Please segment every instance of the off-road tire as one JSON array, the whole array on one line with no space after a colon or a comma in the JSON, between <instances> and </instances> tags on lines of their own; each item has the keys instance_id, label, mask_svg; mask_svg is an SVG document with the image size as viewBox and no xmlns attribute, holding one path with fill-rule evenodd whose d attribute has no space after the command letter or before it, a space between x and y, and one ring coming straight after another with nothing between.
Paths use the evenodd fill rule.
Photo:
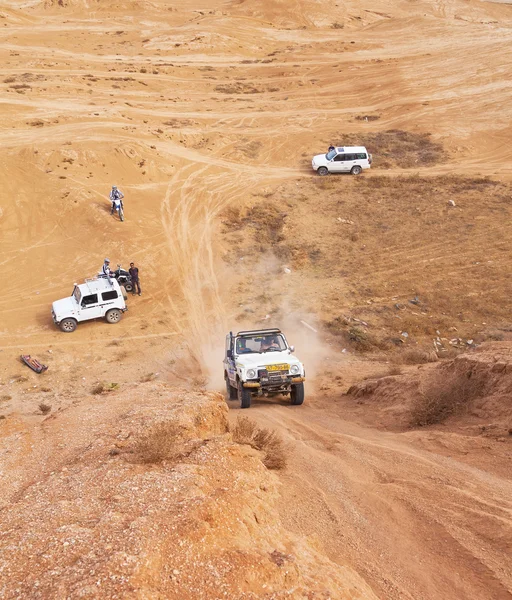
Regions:
<instances>
[{"instance_id":1,"label":"off-road tire","mask_svg":"<svg viewBox=\"0 0 512 600\"><path fill-rule=\"evenodd\" d=\"M126 292L131 293L133 290L133 285L134 284L126 282L123 287L125 288Z\"/></svg>"},{"instance_id":2,"label":"off-road tire","mask_svg":"<svg viewBox=\"0 0 512 600\"><path fill-rule=\"evenodd\" d=\"M229 379L226 375L225 379L226 389L226 398L229 400L235 400L238 398L237 389L233 387L230 383Z\"/></svg>"},{"instance_id":3,"label":"off-road tire","mask_svg":"<svg viewBox=\"0 0 512 600\"><path fill-rule=\"evenodd\" d=\"M109 309L105 315L105 317L106 321L111 324L115 324L119 322L121 319L122 314L120 310L116 309Z\"/></svg>"},{"instance_id":4,"label":"off-road tire","mask_svg":"<svg viewBox=\"0 0 512 600\"><path fill-rule=\"evenodd\" d=\"M124 220L124 212L122 208L120 208L118 212L119 214L120 221L123 222Z\"/></svg>"},{"instance_id":5,"label":"off-road tire","mask_svg":"<svg viewBox=\"0 0 512 600\"><path fill-rule=\"evenodd\" d=\"M304 401L304 384L303 382L295 384L291 386L291 393L290 391L291 403L293 405L302 405Z\"/></svg>"},{"instance_id":6,"label":"off-road tire","mask_svg":"<svg viewBox=\"0 0 512 600\"><path fill-rule=\"evenodd\" d=\"M250 408L251 402L251 393L249 389L243 387L243 384L240 382L238 382L238 388L237 393L238 399L240 402L241 409Z\"/></svg>"},{"instance_id":7,"label":"off-road tire","mask_svg":"<svg viewBox=\"0 0 512 600\"><path fill-rule=\"evenodd\" d=\"M320 176L325 176L329 174L329 172L327 168L322 166L323 167L319 167L317 171Z\"/></svg>"},{"instance_id":8,"label":"off-road tire","mask_svg":"<svg viewBox=\"0 0 512 600\"><path fill-rule=\"evenodd\" d=\"M349 172L353 175L358 175L362 172L362 168L361 167L356 165L357 166L352 167L351 171Z\"/></svg>"},{"instance_id":9,"label":"off-road tire","mask_svg":"<svg viewBox=\"0 0 512 600\"><path fill-rule=\"evenodd\" d=\"M74 332L77 326L77 322L75 319L71 318L66 318L60 322L60 329L64 332L69 333Z\"/></svg>"}]
</instances>

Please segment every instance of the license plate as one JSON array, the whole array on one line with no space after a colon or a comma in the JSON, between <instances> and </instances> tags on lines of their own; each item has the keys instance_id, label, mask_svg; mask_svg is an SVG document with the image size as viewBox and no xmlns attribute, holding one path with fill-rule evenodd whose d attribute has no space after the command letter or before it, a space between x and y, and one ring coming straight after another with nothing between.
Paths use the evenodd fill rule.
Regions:
<instances>
[{"instance_id":1,"label":"license plate","mask_svg":"<svg viewBox=\"0 0 512 600\"><path fill-rule=\"evenodd\" d=\"M288 364L276 364L274 365L270 365L266 366L267 371L271 372L272 371L286 371L290 368Z\"/></svg>"}]
</instances>

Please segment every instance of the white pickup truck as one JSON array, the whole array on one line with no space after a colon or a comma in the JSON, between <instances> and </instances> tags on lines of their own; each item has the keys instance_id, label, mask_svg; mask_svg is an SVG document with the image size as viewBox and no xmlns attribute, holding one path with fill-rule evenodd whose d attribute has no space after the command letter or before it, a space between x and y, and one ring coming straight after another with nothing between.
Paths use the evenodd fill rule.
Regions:
<instances>
[{"instance_id":1,"label":"white pickup truck","mask_svg":"<svg viewBox=\"0 0 512 600\"><path fill-rule=\"evenodd\" d=\"M260 396L290 395L292 405L301 405L304 400L304 390L305 372L303 364L293 355L294 347L289 346L283 333L278 329L265 329L261 330L242 331L235 334L231 332L226 336L225 357L223 362L227 396L230 400L239 399L242 408L250 408L251 398L254 394Z\"/></svg>"},{"instance_id":2,"label":"white pickup truck","mask_svg":"<svg viewBox=\"0 0 512 600\"><path fill-rule=\"evenodd\" d=\"M63 332L74 332L78 323L83 321L100 318L105 318L108 323L116 323L120 321L123 312L127 310L124 292L115 278L109 280L104 276L91 279L87 279L83 284L74 284L72 295L52 303L52 316L54 323L60 327Z\"/></svg>"}]
</instances>

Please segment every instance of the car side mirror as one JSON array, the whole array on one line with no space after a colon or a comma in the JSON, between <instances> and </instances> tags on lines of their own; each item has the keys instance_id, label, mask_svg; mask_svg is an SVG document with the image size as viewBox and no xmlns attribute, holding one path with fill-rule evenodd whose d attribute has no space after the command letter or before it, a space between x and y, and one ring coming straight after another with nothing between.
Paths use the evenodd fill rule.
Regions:
<instances>
[{"instance_id":1,"label":"car side mirror","mask_svg":"<svg viewBox=\"0 0 512 600\"><path fill-rule=\"evenodd\" d=\"M231 359L233 358L233 354L232 350L227 350L226 354L227 358Z\"/></svg>"},{"instance_id":2,"label":"car side mirror","mask_svg":"<svg viewBox=\"0 0 512 600\"><path fill-rule=\"evenodd\" d=\"M291 353L293 353L295 350L295 348L292 344L289 348Z\"/></svg>"}]
</instances>

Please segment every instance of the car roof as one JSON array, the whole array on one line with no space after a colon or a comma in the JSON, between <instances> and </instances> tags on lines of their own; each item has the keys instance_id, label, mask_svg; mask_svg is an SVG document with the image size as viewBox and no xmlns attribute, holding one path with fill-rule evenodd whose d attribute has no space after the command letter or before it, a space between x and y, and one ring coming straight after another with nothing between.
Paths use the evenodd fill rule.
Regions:
<instances>
[{"instance_id":1,"label":"car roof","mask_svg":"<svg viewBox=\"0 0 512 600\"><path fill-rule=\"evenodd\" d=\"M343 147L337 147L336 150L338 153L349 152L367 152L366 148L363 146L356 146L352 147L347 146Z\"/></svg>"},{"instance_id":2,"label":"car roof","mask_svg":"<svg viewBox=\"0 0 512 600\"><path fill-rule=\"evenodd\" d=\"M95 293L108 291L112 289L119 291L119 285L116 279L111 278L112 286L109 283L106 278L93 278L91 279L86 279L84 283L80 284L74 284L78 285L82 292L82 293L95 294Z\"/></svg>"},{"instance_id":3,"label":"car roof","mask_svg":"<svg viewBox=\"0 0 512 600\"><path fill-rule=\"evenodd\" d=\"M269 329L264 329L256 330L242 331L238 332L237 336L242 336L263 335L276 334L281 333L280 329L276 328L273 328Z\"/></svg>"}]
</instances>

